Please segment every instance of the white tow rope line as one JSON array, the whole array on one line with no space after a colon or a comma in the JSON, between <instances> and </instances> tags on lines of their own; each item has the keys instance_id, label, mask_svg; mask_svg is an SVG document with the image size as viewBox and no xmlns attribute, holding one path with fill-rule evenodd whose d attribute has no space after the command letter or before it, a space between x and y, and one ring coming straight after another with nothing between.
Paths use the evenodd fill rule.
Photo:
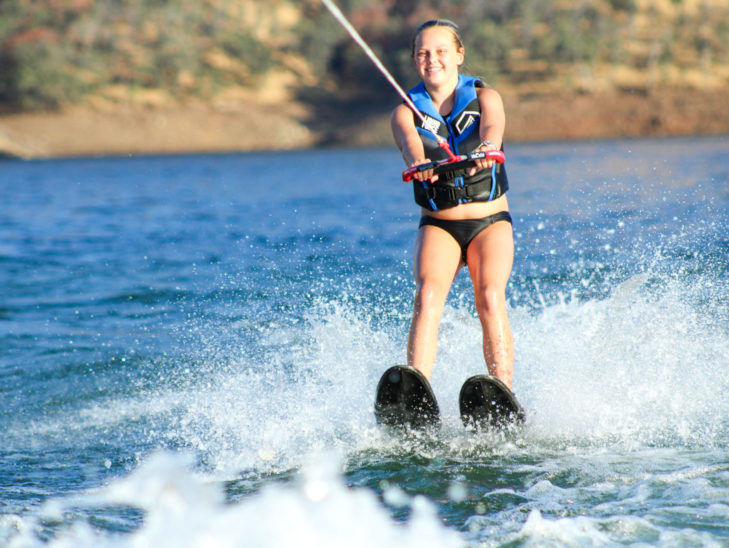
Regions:
<instances>
[{"instance_id":1,"label":"white tow rope line","mask_svg":"<svg viewBox=\"0 0 729 548\"><path fill-rule=\"evenodd\" d=\"M396 90L406 103L420 119L425 124L425 119L409 97L401 87L354 27L350 23L338 7L330 0L322 0L323 4L327 7L332 14L348 32L355 41L358 44Z\"/></svg>"}]
</instances>

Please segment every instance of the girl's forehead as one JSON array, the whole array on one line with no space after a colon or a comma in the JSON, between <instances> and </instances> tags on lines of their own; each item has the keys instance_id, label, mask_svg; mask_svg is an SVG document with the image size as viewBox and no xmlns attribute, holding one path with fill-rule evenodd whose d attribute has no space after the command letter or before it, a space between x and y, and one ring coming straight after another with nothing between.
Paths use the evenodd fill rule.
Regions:
<instances>
[{"instance_id":1,"label":"girl's forehead","mask_svg":"<svg viewBox=\"0 0 729 548\"><path fill-rule=\"evenodd\" d=\"M455 44L455 38L450 30L441 26L433 26L425 29L421 31L416 40L416 47L428 46L451 45Z\"/></svg>"}]
</instances>

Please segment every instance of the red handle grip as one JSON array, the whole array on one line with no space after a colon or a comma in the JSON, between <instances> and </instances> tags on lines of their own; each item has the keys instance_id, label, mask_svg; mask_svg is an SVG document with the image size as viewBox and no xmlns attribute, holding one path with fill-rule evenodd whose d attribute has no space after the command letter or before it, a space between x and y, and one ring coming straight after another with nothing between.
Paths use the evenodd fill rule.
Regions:
<instances>
[{"instance_id":1,"label":"red handle grip","mask_svg":"<svg viewBox=\"0 0 729 548\"><path fill-rule=\"evenodd\" d=\"M437 174L475 166L475 160L482 159L489 159L502 164L505 160L504 152L497 150L491 150L483 152L475 152L465 155L456 156L452 159L443 160L430 162L411 167L402 172L402 177L403 181L408 182L412 180L415 174L424 171L431 169Z\"/></svg>"}]
</instances>

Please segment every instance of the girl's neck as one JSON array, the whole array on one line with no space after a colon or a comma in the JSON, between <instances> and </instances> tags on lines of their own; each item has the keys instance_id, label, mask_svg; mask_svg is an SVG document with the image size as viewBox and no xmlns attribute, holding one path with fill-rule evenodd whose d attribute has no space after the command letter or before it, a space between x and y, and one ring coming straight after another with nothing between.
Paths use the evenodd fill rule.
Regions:
<instances>
[{"instance_id":1,"label":"girl's neck","mask_svg":"<svg viewBox=\"0 0 729 548\"><path fill-rule=\"evenodd\" d=\"M442 115L446 115L450 113L453 107L455 96L455 90L457 85L457 81L446 86L439 86L435 88L427 88L428 93L437 111Z\"/></svg>"}]
</instances>

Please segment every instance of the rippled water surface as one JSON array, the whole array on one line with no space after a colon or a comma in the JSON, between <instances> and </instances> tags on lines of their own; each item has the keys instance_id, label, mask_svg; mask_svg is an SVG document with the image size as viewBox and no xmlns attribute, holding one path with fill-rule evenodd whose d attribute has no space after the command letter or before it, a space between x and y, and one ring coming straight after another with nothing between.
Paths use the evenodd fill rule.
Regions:
<instances>
[{"instance_id":1,"label":"rippled water surface","mask_svg":"<svg viewBox=\"0 0 729 548\"><path fill-rule=\"evenodd\" d=\"M479 329L467 274L458 275L443 318L433 386L444 417L438 434L397 440L378 430L372 413L374 386L385 367L403 362L413 289L410 260L418 216L409 187L398 180L402 162L393 148L197 156L87 159L0 163L0 544L12 546L484 546L729 545L729 138L706 138L510 145L507 152L517 253L508 296L516 349L515 390L529 413L525 430L507 435L464 431L457 412L457 393L466 377L484 370Z\"/></svg>"}]
</instances>

